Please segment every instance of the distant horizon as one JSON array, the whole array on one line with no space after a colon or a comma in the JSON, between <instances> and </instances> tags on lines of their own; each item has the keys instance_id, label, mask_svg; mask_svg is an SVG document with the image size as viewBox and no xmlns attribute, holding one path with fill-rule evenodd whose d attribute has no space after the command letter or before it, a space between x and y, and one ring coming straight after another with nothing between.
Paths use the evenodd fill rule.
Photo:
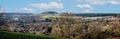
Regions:
<instances>
[{"instance_id":1,"label":"distant horizon","mask_svg":"<svg viewBox=\"0 0 120 39\"><path fill-rule=\"evenodd\" d=\"M120 14L120 13L80 13L82 12L78 13L72 12L74 14ZM1 13L26 13L37 14L41 14L43 12L38 13L26 12L0 12ZM65 12L58 12L58 14L63 13Z\"/></svg>"},{"instance_id":2,"label":"distant horizon","mask_svg":"<svg viewBox=\"0 0 120 39\"><path fill-rule=\"evenodd\" d=\"M82 13L120 13L120 0L88 0L90 1L84 0L0 0L0 12L20 12L27 13L25 12L30 13L35 13L35 14L45 11L52 11L63 12L67 12Z\"/></svg>"}]
</instances>

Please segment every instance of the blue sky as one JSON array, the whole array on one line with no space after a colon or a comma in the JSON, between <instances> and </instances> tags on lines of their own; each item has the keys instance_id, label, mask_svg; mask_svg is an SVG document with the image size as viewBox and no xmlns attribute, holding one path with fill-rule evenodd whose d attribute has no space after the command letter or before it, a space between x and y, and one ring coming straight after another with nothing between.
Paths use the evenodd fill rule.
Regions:
<instances>
[{"instance_id":1,"label":"blue sky","mask_svg":"<svg viewBox=\"0 0 120 39\"><path fill-rule=\"evenodd\" d=\"M28 12L33 13L40 13L44 11L51 11L64 12L68 12L83 13L120 13L120 0L0 0L0 4L2 9L1 11L8 12L23 12L26 13L24 12L30 13Z\"/></svg>"}]
</instances>

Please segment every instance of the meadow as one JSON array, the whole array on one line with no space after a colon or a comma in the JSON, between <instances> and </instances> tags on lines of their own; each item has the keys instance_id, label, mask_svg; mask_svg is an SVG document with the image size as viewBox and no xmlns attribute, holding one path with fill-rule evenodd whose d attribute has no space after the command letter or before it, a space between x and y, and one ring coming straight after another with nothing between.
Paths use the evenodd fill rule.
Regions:
<instances>
[{"instance_id":1,"label":"meadow","mask_svg":"<svg viewBox=\"0 0 120 39\"><path fill-rule=\"evenodd\" d=\"M17 33L13 32L1 31L0 32L0 39L67 39L65 38L60 38L56 37L44 36L37 35L29 34Z\"/></svg>"}]
</instances>

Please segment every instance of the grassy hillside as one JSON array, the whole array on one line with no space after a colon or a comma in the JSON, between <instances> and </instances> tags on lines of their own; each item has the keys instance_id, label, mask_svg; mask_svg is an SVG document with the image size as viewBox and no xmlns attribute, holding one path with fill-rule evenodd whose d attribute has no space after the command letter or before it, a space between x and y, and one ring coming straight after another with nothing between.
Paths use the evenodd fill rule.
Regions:
<instances>
[{"instance_id":1,"label":"grassy hillside","mask_svg":"<svg viewBox=\"0 0 120 39\"><path fill-rule=\"evenodd\" d=\"M42 36L34 35L28 34L16 33L12 32L0 31L0 39L66 39L64 38L60 38L54 37Z\"/></svg>"}]
</instances>

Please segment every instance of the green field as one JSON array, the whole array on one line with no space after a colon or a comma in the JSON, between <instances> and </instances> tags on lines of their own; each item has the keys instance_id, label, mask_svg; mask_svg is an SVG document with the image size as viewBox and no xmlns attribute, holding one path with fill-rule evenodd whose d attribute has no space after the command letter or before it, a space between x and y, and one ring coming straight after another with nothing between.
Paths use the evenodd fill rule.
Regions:
<instances>
[{"instance_id":1,"label":"green field","mask_svg":"<svg viewBox=\"0 0 120 39\"><path fill-rule=\"evenodd\" d=\"M17 33L12 32L0 31L0 39L66 39L64 38L59 38L55 37L43 36L36 35L30 34Z\"/></svg>"}]
</instances>

